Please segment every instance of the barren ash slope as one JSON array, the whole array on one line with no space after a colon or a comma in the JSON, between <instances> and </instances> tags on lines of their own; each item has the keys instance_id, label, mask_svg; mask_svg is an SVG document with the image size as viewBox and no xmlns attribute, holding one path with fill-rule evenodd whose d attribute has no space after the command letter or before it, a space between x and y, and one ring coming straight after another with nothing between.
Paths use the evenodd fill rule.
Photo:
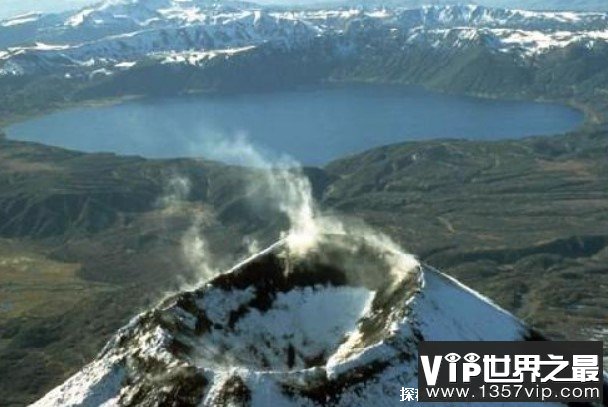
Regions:
<instances>
[{"instance_id":1,"label":"barren ash slope","mask_svg":"<svg viewBox=\"0 0 608 407\"><path fill-rule=\"evenodd\" d=\"M521 341L534 339L535 333L514 317L451 278L419 262L383 237L348 233L339 235L319 234L314 241L291 235L196 289L175 295L156 308L138 316L116 334L97 359L33 405L39 407L62 406L133 406L146 405L207 406L240 405L263 406L392 406L398 404L401 386L417 387L417 344L424 340L492 340Z\"/></svg>"}]
</instances>

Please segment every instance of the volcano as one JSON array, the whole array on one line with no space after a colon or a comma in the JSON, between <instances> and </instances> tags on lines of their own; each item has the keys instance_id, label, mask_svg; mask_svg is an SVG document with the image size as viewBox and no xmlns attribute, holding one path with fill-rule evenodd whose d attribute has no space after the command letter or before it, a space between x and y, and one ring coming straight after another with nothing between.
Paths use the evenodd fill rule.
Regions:
<instances>
[{"instance_id":1,"label":"volcano","mask_svg":"<svg viewBox=\"0 0 608 407\"><path fill-rule=\"evenodd\" d=\"M322 235L314 246L303 253L293 249L288 240L281 241L195 289L172 296L155 308L136 317L111 340L93 362L37 402L34 406L390 406L399 404L401 387L418 387L417 346L422 341L515 341L538 340L540 336L516 318L453 279L376 239L346 236ZM542 406L560 405L542 402Z\"/></svg>"}]
</instances>

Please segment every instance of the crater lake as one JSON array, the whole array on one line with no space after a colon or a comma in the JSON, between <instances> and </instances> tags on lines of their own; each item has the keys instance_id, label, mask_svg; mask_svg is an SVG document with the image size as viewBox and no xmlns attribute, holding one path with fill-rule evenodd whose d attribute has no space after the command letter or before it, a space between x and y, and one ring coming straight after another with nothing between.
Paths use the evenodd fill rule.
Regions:
<instances>
[{"instance_id":1,"label":"crater lake","mask_svg":"<svg viewBox=\"0 0 608 407\"><path fill-rule=\"evenodd\" d=\"M403 87L354 85L272 93L178 97L162 99L140 99L108 106L73 108L34 118L7 127L7 135L13 139L31 141L88 152L109 152L153 158L200 157L238 163L245 160L241 150L250 145L272 157L286 155L306 165L322 165L334 159L379 146L407 141L440 138L458 138L490 140L562 133L575 129L583 122L584 116L580 111L558 104L484 99L435 93L416 87Z\"/></svg>"}]
</instances>

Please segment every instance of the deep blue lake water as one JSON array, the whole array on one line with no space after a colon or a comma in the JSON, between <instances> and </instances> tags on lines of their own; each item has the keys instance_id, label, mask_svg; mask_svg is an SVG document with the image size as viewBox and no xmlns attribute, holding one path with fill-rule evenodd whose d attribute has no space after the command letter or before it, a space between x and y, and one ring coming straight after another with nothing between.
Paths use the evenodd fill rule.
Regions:
<instances>
[{"instance_id":1,"label":"deep blue lake water","mask_svg":"<svg viewBox=\"0 0 608 407\"><path fill-rule=\"evenodd\" d=\"M274 93L214 96L192 96L176 98L132 101L111 106L69 109L13 125L7 129L8 137L90 152L111 152L157 158L194 156L233 161L238 152L226 145L216 148L224 140L244 139L265 152L286 154L307 165L324 164L331 160L378 146L412 140L439 138L460 138L489 140L561 133L574 129L582 123L583 113L570 108L554 104L514 101L498 101L434 93L418 88L371 86L348 87Z\"/></svg>"}]
</instances>

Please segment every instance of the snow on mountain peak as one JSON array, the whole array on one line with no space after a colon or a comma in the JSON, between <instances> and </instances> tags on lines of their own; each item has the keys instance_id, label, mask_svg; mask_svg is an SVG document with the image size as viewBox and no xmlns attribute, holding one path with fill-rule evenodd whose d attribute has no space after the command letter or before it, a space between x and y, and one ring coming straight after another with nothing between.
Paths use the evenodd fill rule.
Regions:
<instances>
[{"instance_id":1,"label":"snow on mountain peak","mask_svg":"<svg viewBox=\"0 0 608 407\"><path fill-rule=\"evenodd\" d=\"M199 66L210 55L226 54L230 58L239 53L224 53L222 50L251 49L260 47L306 51L320 37L339 58L347 50L355 52L382 38L400 41L402 47L414 46L451 52L472 47L485 48L492 52L511 53L521 58L527 58L579 43L591 49L608 41L608 13L547 12L503 9L472 5L425 6L415 9L399 7L344 7L288 10L264 7L238 1L220 2L201 0L109 0L67 15L58 15L49 20L33 15L3 22L0 26L0 39L9 37L16 24L25 24L32 19L39 17L38 42L62 45L64 49L40 49L27 44L10 45L0 50L4 63L0 63L0 75L57 71L75 76L91 60L109 70L118 64L140 60L172 61Z\"/></svg>"},{"instance_id":2,"label":"snow on mountain peak","mask_svg":"<svg viewBox=\"0 0 608 407\"><path fill-rule=\"evenodd\" d=\"M34 406L190 405L251 405L318 406L332 399L332 405L393 405L397 400L400 387L417 385L417 344L422 340L525 340L531 332L525 325L481 296L441 273L411 260L411 256L394 252L394 248L353 237L322 235L315 247L304 254L295 254L284 242L275 245L193 291L181 293L164 301L162 305L137 317L114 337L95 361L37 402ZM396 267L403 270L396 274L390 270Z\"/></svg>"}]
</instances>

